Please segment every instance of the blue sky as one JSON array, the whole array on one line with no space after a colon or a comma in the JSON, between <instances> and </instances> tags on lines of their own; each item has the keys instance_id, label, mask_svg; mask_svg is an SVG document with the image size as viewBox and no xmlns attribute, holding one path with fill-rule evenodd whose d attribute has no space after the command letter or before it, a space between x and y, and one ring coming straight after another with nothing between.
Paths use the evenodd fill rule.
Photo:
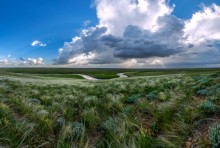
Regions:
<instances>
[{"instance_id":1,"label":"blue sky","mask_svg":"<svg viewBox=\"0 0 220 148\"><path fill-rule=\"evenodd\" d=\"M117 0L113 3L108 0L97 0L97 4L93 4L94 1L90 0L15 0L0 0L0 61L5 59L9 60L14 58L18 59L23 58L23 59L34 58L43 58L45 64L53 64L53 60L58 58L58 62L54 63L57 64L62 63L62 65L71 65L75 63L83 63L83 65L96 64L99 66L103 63L105 68L109 64L113 66L119 64L119 68L121 63L129 63L129 60L136 60L136 63L140 63L144 60L148 60L161 66L161 60L173 56L173 54L167 55L161 54L152 56L148 55L143 57L135 56L136 52L134 52L125 57L120 49L113 53L113 57L109 59L113 61L96 62L102 60L101 55L104 59L106 55L101 53L98 57L99 50L93 49L89 52L85 52L85 50L75 52L75 45L71 49L66 49L64 43L67 42L70 46L73 38L77 36L81 39L82 30L84 29L88 31L95 32L94 29L90 30L89 27L94 27L103 23L100 23L105 21L107 31L109 34L118 38L120 35L112 33L110 28L108 28L108 23L113 24L116 22L112 19L107 21L100 13L105 10L98 6L105 6L104 1L109 3L107 7L113 4L117 6ZM172 15L181 20L184 21L192 19L193 14L203 9L201 3L208 7L214 3L218 6L220 5L220 1L216 0L170 0L169 5L165 7L172 9L172 4L175 4L175 8L171 12L164 12L164 14ZM79 62L75 60L83 61L86 58L92 59L96 59L91 62ZM132 19L129 25L129 15L128 17L128 22L124 23L128 26L136 24ZM216 44L216 39L207 40L208 43L212 44ZM30 45L35 41L40 41L38 45L34 46ZM59 56L58 49L62 48L63 53ZM147 30L146 27L137 25L140 29ZM46 47L39 46L41 42ZM155 0L159 3L164 0ZM81 56L81 58L74 58L77 56ZM171 62L169 65L176 65ZM122 32L129 29L125 28ZM117 24L113 27L117 28ZM119 10L111 12L114 13ZM74 61L72 63L67 61ZM214 64L218 63L216 60ZM92 39L95 43L96 40ZM121 11L125 11L122 8ZM95 30L98 30L97 26ZM80 66L82 64L76 64ZM218 38L217 40L219 45ZM74 53L74 55L70 54Z\"/></svg>"},{"instance_id":2,"label":"blue sky","mask_svg":"<svg viewBox=\"0 0 220 148\"><path fill-rule=\"evenodd\" d=\"M218 0L170 0L171 5L172 4L175 4L176 6L174 11L173 14L178 17L185 19L187 19L191 18L192 14L199 10L200 10L201 4L204 4L208 6L212 4L213 3L220 5L220 1Z\"/></svg>"},{"instance_id":3,"label":"blue sky","mask_svg":"<svg viewBox=\"0 0 220 148\"><path fill-rule=\"evenodd\" d=\"M91 1L89 0L78 1L70 0L18 0L0 0L0 55L4 56L10 54L14 57L42 57L50 59L56 58L58 53L58 48L62 47L65 41L70 41L73 36L79 33L80 30L83 26L83 22L87 20L92 20L92 24L96 23L97 21L95 9L91 9ZM31 43L36 40L44 41L48 46L44 48L40 47L32 47Z\"/></svg>"}]
</instances>

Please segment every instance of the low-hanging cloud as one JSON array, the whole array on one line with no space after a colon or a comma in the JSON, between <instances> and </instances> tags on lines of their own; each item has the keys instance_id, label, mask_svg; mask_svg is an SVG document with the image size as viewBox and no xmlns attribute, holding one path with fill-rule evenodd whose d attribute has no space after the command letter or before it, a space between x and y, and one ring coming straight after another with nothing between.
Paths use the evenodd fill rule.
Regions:
<instances>
[{"instance_id":1,"label":"low-hanging cloud","mask_svg":"<svg viewBox=\"0 0 220 148\"><path fill-rule=\"evenodd\" d=\"M0 59L0 64L4 64L2 65L8 64L8 60L6 59Z\"/></svg>"},{"instance_id":2,"label":"low-hanging cloud","mask_svg":"<svg viewBox=\"0 0 220 148\"><path fill-rule=\"evenodd\" d=\"M191 19L187 20L183 20L171 14L175 5L170 6L166 0L96 0L95 4L99 21L98 26L83 29L80 35L72 39L72 42L66 42L63 47L59 49L59 55L55 63L56 64L70 64L77 65L102 64L129 63L129 61L146 64L151 63L157 64L163 61L168 65L176 62L189 63L194 63L201 60L198 58L205 58L205 53L208 53L217 59L219 52L215 45L220 41L220 33L218 25L213 24L220 24L220 7L214 4L209 7L204 6L201 10L195 13ZM195 57L190 55L191 59L186 56L189 53L197 53ZM178 57L178 55L182 55L181 60L177 61L174 57ZM145 62L152 58L151 62ZM209 33L212 32L213 36ZM219 60L215 61L216 64ZM157 60L158 57L161 60Z\"/></svg>"},{"instance_id":3,"label":"low-hanging cloud","mask_svg":"<svg viewBox=\"0 0 220 148\"><path fill-rule=\"evenodd\" d=\"M27 66L42 65L46 64L44 63L44 59L40 57L38 58L26 58L28 59L24 58L19 58L19 59L7 57L8 58L3 59L0 59L0 65L17 66L17 65L22 66L20 65Z\"/></svg>"}]
</instances>

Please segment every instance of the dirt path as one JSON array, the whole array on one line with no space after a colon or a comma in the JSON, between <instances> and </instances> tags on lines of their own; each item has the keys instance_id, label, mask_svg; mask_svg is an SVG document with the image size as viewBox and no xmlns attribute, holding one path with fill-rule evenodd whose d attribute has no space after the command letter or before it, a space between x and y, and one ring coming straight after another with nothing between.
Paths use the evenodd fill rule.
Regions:
<instances>
[{"instance_id":1,"label":"dirt path","mask_svg":"<svg viewBox=\"0 0 220 148\"><path fill-rule=\"evenodd\" d=\"M101 80L87 75L81 74L79 75L82 76L84 79L93 81L96 80ZM119 78L126 78L129 77L123 74L125 73L118 73L117 76L118 74Z\"/></svg>"},{"instance_id":2,"label":"dirt path","mask_svg":"<svg viewBox=\"0 0 220 148\"><path fill-rule=\"evenodd\" d=\"M118 73L117 76L118 74L119 78L127 78L129 76L127 76L123 73Z\"/></svg>"},{"instance_id":3,"label":"dirt path","mask_svg":"<svg viewBox=\"0 0 220 148\"><path fill-rule=\"evenodd\" d=\"M100 80L93 77L86 75L80 74L80 77L81 75L84 79L89 80L94 80L92 81L96 80Z\"/></svg>"}]
</instances>

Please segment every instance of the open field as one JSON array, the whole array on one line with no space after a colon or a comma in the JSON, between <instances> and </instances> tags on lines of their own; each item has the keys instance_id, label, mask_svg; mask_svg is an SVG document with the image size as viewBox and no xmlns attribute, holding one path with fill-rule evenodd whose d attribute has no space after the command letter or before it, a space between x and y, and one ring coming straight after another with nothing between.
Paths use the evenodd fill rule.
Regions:
<instances>
[{"instance_id":1,"label":"open field","mask_svg":"<svg viewBox=\"0 0 220 148\"><path fill-rule=\"evenodd\" d=\"M31 74L43 76L48 77L48 76L57 77L61 77L65 78L69 77L70 78L76 76L76 74L82 74L90 76L99 79L107 79L118 78L118 73L123 73L129 77L140 76L156 76L160 75L177 74L207 74L216 72L220 71L220 69L215 68L209 69L202 68L194 69L108 69L88 68L87 69L81 68L0 68L0 73L4 72L16 74ZM79 78L80 80L80 77L76 77L74 78Z\"/></svg>"},{"instance_id":2,"label":"open field","mask_svg":"<svg viewBox=\"0 0 220 148\"><path fill-rule=\"evenodd\" d=\"M219 136L220 126L220 69L193 69L171 70L149 70L115 69L42 69L0 69L0 147L55 147L61 148L80 147L98 147L102 148L107 147L119 148L124 147L129 148L174 147L216 147L220 146ZM98 78L116 78L120 72L131 77L96 81L90 81L82 79L78 74L84 74Z\"/></svg>"}]
</instances>

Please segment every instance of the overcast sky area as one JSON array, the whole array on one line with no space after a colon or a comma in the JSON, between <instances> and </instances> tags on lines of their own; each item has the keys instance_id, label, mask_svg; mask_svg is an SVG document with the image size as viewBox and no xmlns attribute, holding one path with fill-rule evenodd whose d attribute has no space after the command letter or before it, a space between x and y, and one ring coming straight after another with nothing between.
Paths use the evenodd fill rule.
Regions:
<instances>
[{"instance_id":1,"label":"overcast sky area","mask_svg":"<svg viewBox=\"0 0 220 148\"><path fill-rule=\"evenodd\" d=\"M72 67L141 68L185 68L220 67L220 0L0 0L0 67L30 67Z\"/></svg>"}]
</instances>

